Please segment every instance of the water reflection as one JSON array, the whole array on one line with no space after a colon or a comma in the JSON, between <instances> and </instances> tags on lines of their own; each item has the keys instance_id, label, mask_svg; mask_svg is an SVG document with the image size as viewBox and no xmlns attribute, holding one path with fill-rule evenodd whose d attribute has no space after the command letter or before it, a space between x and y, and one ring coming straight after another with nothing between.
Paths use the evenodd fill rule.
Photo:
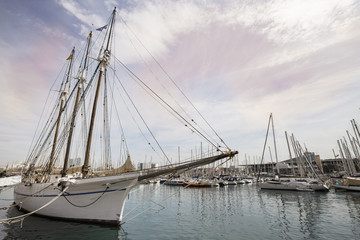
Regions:
<instances>
[{"instance_id":1,"label":"water reflection","mask_svg":"<svg viewBox=\"0 0 360 240\"><path fill-rule=\"evenodd\" d=\"M254 185L246 185L230 186L222 188L208 188L204 189L186 188L156 184L140 185L133 189L125 206L124 216L129 213L124 220L128 220L135 216L141 214L121 227L110 227L53 220L41 217L31 216L25 219L22 230L18 224L2 225L0 238L5 239L154 239L278 239L360 239L360 193L335 192L323 193L295 192L261 190ZM21 214L17 209L13 208L2 212L1 219Z\"/></svg>"},{"instance_id":2,"label":"water reflection","mask_svg":"<svg viewBox=\"0 0 360 240\"><path fill-rule=\"evenodd\" d=\"M359 194L354 195L346 192L344 197L334 192L326 193L289 192L285 191L264 190L260 190L258 195L261 209L267 224L270 228L274 236L279 232L279 237L283 239L296 239L300 238L311 239L331 239L344 238L344 236L354 236L359 237L359 217L360 205ZM348 208L348 213L346 216L344 213Z\"/></svg>"},{"instance_id":3,"label":"water reflection","mask_svg":"<svg viewBox=\"0 0 360 240\"><path fill-rule=\"evenodd\" d=\"M3 239L81 239L88 238L90 235L92 239L116 239L118 236L118 227L109 227L97 225L89 224L85 224L48 219L43 217L29 216L24 220L22 228L20 227L20 223L17 223L9 225L4 225L3 234ZM24 213L18 211L16 208L10 208L8 212L6 217L12 217L17 216Z\"/></svg>"},{"instance_id":4,"label":"water reflection","mask_svg":"<svg viewBox=\"0 0 360 240\"><path fill-rule=\"evenodd\" d=\"M350 219L349 226L350 230L354 236L357 236L357 239L360 239L360 193L358 192L340 192L338 195L346 205L348 209L347 209L346 213L349 215ZM346 218L346 216L343 216L342 219Z\"/></svg>"}]
</instances>

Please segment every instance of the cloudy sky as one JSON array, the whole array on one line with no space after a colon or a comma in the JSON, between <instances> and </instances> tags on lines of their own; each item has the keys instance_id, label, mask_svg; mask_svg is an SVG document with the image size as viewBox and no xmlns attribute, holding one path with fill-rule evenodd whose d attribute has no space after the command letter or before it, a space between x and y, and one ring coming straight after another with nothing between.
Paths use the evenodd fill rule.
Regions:
<instances>
[{"instance_id":1,"label":"cloudy sky","mask_svg":"<svg viewBox=\"0 0 360 240\"><path fill-rule=\"evenodd\" d=\"M246 155L251 156L261 156L269 114L273 113L280 161L286 159L288 154L284 132L294 133L295 137L311 151L320 154L321 158L332 158L332 149L338 150L336 141L345 135L347 130L351 130L350 119L359 120L360 94L360 2L355 0L301 0L283 1L269 0L183 1L160 0L156 1L94 0L81 1L67 0L28 0L1 0L0 5L0 74L0 166L25 159L49 89L73 46L81 44L91 28L103 26L115 5L122 17L155 57L198 108L231 148L240 152L240 160ZM128 56L128 63L134 64L135 60L124 49L124 59Z\"/></svg>"}]
</instances>

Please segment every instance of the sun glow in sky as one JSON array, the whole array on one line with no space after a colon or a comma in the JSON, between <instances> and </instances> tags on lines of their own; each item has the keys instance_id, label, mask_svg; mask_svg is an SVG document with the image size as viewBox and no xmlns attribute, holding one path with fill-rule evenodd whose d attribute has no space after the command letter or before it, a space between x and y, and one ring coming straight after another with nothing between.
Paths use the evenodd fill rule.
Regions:
<instances>
[{"instance_id":1,"label":"sun glow in sky","mask_svg":"<svg viewBox=\"0 0 360 240\"><path fill-rule=\"evenodd\" d=\"M103 26L115 5L121 16L197 107L230 147L239 151L240 160L245 156L261 156L269 114L273 113L280 161L287 159L288 155L284 132L294 133L295 137L311 151L320 154L321 158L333 158L332 148L337 151L337 140L346 135L346 130L352 130L350 120L359 120L360 57L360 2L355 0L300 0L286 1L276 0L252 1L248 0L236 1L184 1L166 0L142 1L91 0L81 1L66 0L40 1L5 0L0 2L0 74L0 166L22 161L26 157L48 90L72 48L84 41L90 29ZM135 64L137 58L125 50L132 46L123 42L122 58L129 64Z\"/></svg>"}]
</instances>

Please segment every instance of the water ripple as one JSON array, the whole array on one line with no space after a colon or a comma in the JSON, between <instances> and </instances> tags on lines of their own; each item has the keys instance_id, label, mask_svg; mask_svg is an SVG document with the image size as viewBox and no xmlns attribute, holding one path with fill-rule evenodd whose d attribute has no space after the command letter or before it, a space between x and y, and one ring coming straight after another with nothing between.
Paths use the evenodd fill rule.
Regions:
<instances>
[{"instance_id":1,"label":"water ripple","mask_svg":"<svg viewBox=\"0 0 360 240\"><path fill-rule=\"evenodd\" d=\"M360 239L360 193L337 192L321 193L270 191L261 190L254 185L243 185L203 189L162 186L158 185L139 185L131 193L125 207L125 214L139 204L139 208L126 217L129 218L172 195L171 198L131 221L122 227L106 227L89 224L83 224L52 220L35 216L31 216L25 219L23 228L21 230L18 224L9 225L0 225L0 239L123 239L127 240L146 239L247 239ZM15 209L0 212L2 218L21 214ZM10 204L12 202L2 202L0 207Z\"/></svg>"}]
</instances>

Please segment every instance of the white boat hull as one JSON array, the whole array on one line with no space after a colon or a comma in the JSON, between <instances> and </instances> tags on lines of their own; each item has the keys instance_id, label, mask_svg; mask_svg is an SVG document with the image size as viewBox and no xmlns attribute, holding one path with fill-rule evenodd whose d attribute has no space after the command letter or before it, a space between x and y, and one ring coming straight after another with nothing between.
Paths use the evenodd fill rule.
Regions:
<instances>
[{"instance_id":1,"label":"white boat hull","mask_svg":"<svg viewBox=\"0 0 360 240\"><path fill-rule=\"evenodd\" d=\"M321 184L311 184L300 182L278 182L274 183L270 182L265 182L263 183L259 183L259 185L261 189L278 190L297 191L328 191L329 189L325 186Z\"/></svg>"},{"instance_id":2,"label":"white boat hull","mask_svg":"<svg viewBox=\"0 0 360 240\"><path fill-rule=\"evenodd\" d=\"M126 198L130 190L137 182L137 174L124 175L82 179L70 184L66 192L60 196L57 200L35 213L39 215L67 220L90 222L118 225L121 224L123 210ZM32 184L31 186L19 185L14 187L14 193L15 203L19 204L24 211L31 212L40 208L56 197L63 189L56 183L42 183L40 184Z\"/></svg>"},{"instance_id":3,"label":"white boat hull","mask_svg":"<svg viewBox=\"0 0 360 240\"><path fill-rule=\"evenodd\" d=\"M360 193L360 186L347 186L337 185L332 186L336 189L334 190L339 190L354 191L359 191Z\"/></svg>"}]
</instances>

